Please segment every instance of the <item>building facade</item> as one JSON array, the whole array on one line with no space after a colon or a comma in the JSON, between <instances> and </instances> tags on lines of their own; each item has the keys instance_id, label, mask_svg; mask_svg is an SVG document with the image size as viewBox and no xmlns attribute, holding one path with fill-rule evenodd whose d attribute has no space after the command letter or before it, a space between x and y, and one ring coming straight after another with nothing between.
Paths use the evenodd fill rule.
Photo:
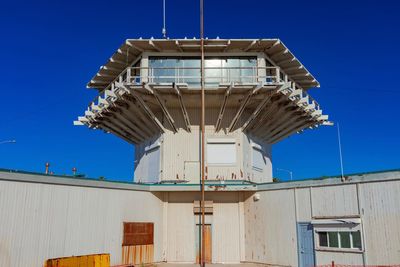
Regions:
<instances>
[{"instance_id":1,"label":"building facade","mask_svg":"<svg viewBox=\"0 0 400 267\"><path fill-rule=\"evenodd\" d=\"M279 39L240 39L236 40L208 39L205 42L205 107L206 111L205 124L205 152L207 180L234 180L258 183L272 182L271 145L291 135L306 129L329 124L328 115L323 115L320 106L308 93L308 88L319 87L318 82ZM75 124L106 131L136 145L134 181L142 183L178 182L197 183L200 179L200 91L201 79L200 40L178 39L128 39L88 83L88 87L97 89L100 93L89 106L83 117L78 118Z\"/></svg>"},{"instance_id":2,"label":"building facade","mask_svg":"<svg viewBox=\"0 0 400 267\"><path fill-rule=\"evenodd\" d=\"M385 173L351 176L343 182L338 178L288 183L272 183L272 162L271 147L284 138L307 129L331 124L317 102L309 95L308 90L320 84L279 39L206 39L205 44L205 160L206 178L204 239L207 244L204 257L207 263L240 264L246 263L279 266L296 266L307 267L335 262L345 264L398 264L400 260L399 206L400 176L398 171ZM200 84L201 80L200 55L200 40L178 39L127 39L90 81L87 87L98 89L98 94L81 117L73 123L111 133L136 146L134 183L121 183L7 171L0 171L0 266L41 266L45 260L50 258L99 253L110 253L112 264L182 263L193 264L199 261L200 233Z\"/></svg>"},{"instance_id":3,"label":"building facade","mask_svg":"<svg viewBox=\"0 0 400 267\"><path fill-rule=\"evenodd\" d=\"M352 175L343 183L339 177L282 183L246 184L240 183L210 184L206 185L207 217L210 263L233 264L253 263L271 266L316 266L330 264L333 260L337 265L356 266L378 266L398 265L400 261L400 206L400 170L386 172ZM14 172L2 170L0 174L0 254L0 266L42 266L45 260L51 258L110 252L112 265L132 263L196 263L198 241L197 237L199 186L191 184L141 184L123 183L28 173ZM130 230L126 225L142 229L140 237L149 233L152 239L130 240L126 237Z\"/></svg>"}]
</instances>

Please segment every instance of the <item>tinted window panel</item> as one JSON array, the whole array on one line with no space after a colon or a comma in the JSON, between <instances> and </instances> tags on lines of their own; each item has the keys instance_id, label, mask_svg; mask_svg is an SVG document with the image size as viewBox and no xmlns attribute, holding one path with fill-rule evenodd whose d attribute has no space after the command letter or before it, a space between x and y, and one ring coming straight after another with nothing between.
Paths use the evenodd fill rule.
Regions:
<instances>
[{"instance_id":1,"label":"tinted window panel","mask_svg":"<svg viewBox=\"0 0 400 267\"><path fill-rule=\"evenodd\" d=\"M320 232L318 233L319 237L319 246L326 247L328 247L328 239L327 232Z\"/></svg>"},{"instance_id":2,"label":"tinted window panel","mask_svg":"<svg viewBox=\"0 0 400 267\"><path fill-rule=\"evenodd\" d=\"M337 248L339 247L338 238L338 233L336 232L330 232L328 233L329 239L329 247L333 247Z\"/></svg>"},{"instance_id":3,"label":"tinted window panel","mask_svg":"<svg viewBox=\"0 0 400 267\"><path fill-rule=\"evenodd\" d=\"M340 238L341 248L351 248L350 239L350 232L340 232L339 234Z\"/></svg>"}]
</instances>

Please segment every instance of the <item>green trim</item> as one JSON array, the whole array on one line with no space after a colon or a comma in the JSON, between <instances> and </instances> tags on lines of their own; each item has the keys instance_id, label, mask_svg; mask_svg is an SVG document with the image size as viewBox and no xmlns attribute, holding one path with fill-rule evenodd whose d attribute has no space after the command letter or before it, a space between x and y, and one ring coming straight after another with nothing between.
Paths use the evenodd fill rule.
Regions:
<instances>
[{"instance_id":1,"label":"green trim","mask_svg":"<svg viewBox=\"0 0 400 267\"><path fill-rule=\"evenodd\" d=\"M0 172L9 173L15 173L32 175L39 176L45 176L57 178L76 180L93 181L98 181L103 182L125 184L129 185L146 186L150 186L155 187L164 186L168 187L173 186L200 186L200 184L188 183L161 183L157 184L145 183L139 183L122 181L106 180L102 180L98 178L87 177L67 175L63 175L47 174L35 172L15 170L10 169L0 168ZM327 176L312 178L308 178L299 180L287 181L274 182L262 183L254 183L244 180L225 180L224 183L213 181L206 181L206 186L254 186L266 184L294 183L298 182L309 181L314 181L330 179L340 179L342 175L336 175L332 176ZM393 172L400 172L400 169L391 169L389 170L385 170L365 172L353 173L344 175L345 177L350 176L359 176L371 174L375 174Z\"/></svg>"}]
</instances>

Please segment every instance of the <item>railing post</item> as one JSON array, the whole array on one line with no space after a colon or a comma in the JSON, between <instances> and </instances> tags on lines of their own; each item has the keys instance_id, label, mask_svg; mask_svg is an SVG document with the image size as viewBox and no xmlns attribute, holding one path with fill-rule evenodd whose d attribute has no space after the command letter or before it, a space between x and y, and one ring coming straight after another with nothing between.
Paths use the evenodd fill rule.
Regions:
<instances>
[{"instance_id":1,"label":"railing post","mask_svg":"<svg viewBox=\"0 0 400 267\"><path fill-rule=\"evenodd\" d=\"M335 265L334 261L332 261L332 265L330 266L334 267Z\"/></svg>"},{"instance_id":2,"label":"railing post","mask_svg":"<svg viewBox=\"0 0 400 267\"><path fill-rule=\"evenodd\" d=\"M279 67L276 67L276 83L279 83L280 81L280 72Z\"/></svg>"},{"instance_id":3,"label":"railing post","mask_svg":"<svg viewBox=\"0 0 400 267\"><path fill-rule=\"evenodd\" d=\"M127 72L127 78L126 78L128 83L132 82L131 81L131 69L132 68L128 67Z\"/></svg>"}]
</instances>

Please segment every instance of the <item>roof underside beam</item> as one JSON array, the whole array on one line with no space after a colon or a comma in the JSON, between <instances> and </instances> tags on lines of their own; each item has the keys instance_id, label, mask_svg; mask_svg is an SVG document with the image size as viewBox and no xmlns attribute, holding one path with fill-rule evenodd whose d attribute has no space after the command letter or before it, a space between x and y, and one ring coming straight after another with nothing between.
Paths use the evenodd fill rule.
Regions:
<instances>
[{"instance_id":1,"label":"roof underside beam","mask_svg":"<svg viewBox=\"0 0 400 267\"><path fill-rule=\"evenodd\" d=\"M158 93L155 88L153 88L147 84L143 84L143 88L145 89L153 95L157 101L168 122L172 128L175 133L177 132L177 127L176 129L175 123L164 102L161 98L161 97Z\"/></svg>"},{"instance_id":2,"label":"roof underside beam","mask_svg":"<svg viewBox=\"0 0 400 267\"><path fill-rule=\"evenodd\" d=\"M144 101L138 92L137 92L133 89L129 89L122 84L121 83L117 83L117 87L119 87L125 90L131 94L140 104L142 106L146 113L152 120L162 132L165 132L165 128L152 111Z\"/></svg>"},{"instance_id":3,"label":"roof underside beam","mask_svg":"<svg viewBox=\"0 0 400 267\"><path fill-rule=\"evenodd\" d=\"M222 102L219 113L215 127L215 132L218 132L220 129L224 113L226 108L227 100L229 96L234 85L232 82L226 89L224 96L223 102Z\"/></svg>"},{"instance_id":4,"label":"roof underside beam","mask_svg":"<svg viewBox=\"0 0 400 267\"><path fill-rule=\"evenodd\" d=\"M232 120L228 129L228 132L232 132L233 129L239 120L240 117L244 110L250 99L258 90L262 88L262 84L255 86L256 87L250 90L250 91L243 100L242 103L237 112Z\"/></svg>"},{"instance_id":5,"label":"roof underside beam","mask_svg":"<svg viewBox=\"0 0 400 267\"><path fill-rule=\"evenodd\" d=\"M184 104L183 97L180 90L179 89L179 88L174 82L173 86L177 94L178 98L182 113L186 127L187 131L190 132L191 132L191 127L190 120L188 114L188 113Z\"/></svg>"},{"instance_id":6,"label":"roof underside beam","mask_svg":"<svg viewBox=\"0 0 400 267\"><path fill-rule=\"evenodd\" d=\"M275 92L275 90L271 91L268 91L268 95L262 100L251 115L248 119L243 125L243 131L247 129L249 125L253 122L263 108L270 102L271 98ZM285 84L280 86L278 89L279 90L283 90L290 87L291 84L289 83L285 83Z\"/></svg>"}]
</instances>

